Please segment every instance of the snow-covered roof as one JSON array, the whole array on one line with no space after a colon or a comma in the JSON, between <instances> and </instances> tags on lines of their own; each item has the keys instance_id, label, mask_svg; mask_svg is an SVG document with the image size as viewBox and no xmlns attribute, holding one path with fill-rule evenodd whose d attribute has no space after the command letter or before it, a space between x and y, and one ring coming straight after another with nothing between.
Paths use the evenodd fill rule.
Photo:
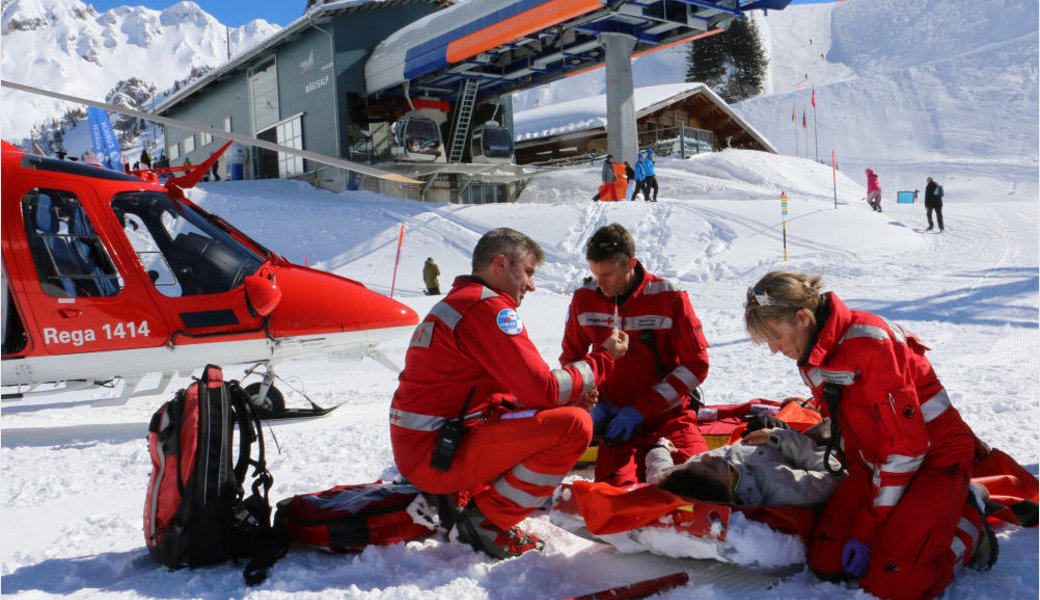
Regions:
<instances>
[{"instance_id":1,"label":"snow-covered roof","mask_svg":"<svg viewBox=\"0 0 1040 600\"><path fill-rule=\"evenodd\" d=\"M515 112L513 119L515 141L518 143L606 127L607 123L606 94ZM704 94L766 149L772 152L777 152L770 142L734 111L727 103L704 83L688 83L668 84L635 88L634 95L637 119L662 108L696 94Z\"/></svg>"}]
</instances>

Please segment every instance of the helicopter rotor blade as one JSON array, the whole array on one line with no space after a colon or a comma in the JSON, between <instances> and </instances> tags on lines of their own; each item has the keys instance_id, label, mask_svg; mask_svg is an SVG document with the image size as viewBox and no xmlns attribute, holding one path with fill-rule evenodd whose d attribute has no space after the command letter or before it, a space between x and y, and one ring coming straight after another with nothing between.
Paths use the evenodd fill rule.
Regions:
<instances>
[{"instance_id":1,"label":"helicopter rotor blade","mask_svg":"<svg viewBox=\"0 0 1040 600\"><path fill-rule=\"evenodd\" d=\"M230 132L212 127L154 114L47 90L6 80L0 80L0 87L49 97L70 102L96 107L105 110L166 125L207 133L216 138L234 141L246 145L305 158L319 163L386 180L414 184L423 184L424 182L362 164L333 157L311 151L294 148L258 139L251 136Z\"/></svg>"}]
</instances>

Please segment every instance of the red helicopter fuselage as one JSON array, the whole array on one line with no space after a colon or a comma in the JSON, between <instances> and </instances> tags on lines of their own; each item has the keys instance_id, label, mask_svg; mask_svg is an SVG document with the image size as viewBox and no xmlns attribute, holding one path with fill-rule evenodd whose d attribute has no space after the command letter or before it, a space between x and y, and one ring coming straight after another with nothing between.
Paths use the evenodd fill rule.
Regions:
<instances>
[{"instance_id":1,"label":"red helicopter fuselage","mask_svg":"<svg viewBox=\"0 0 1040 600\"><path fill-rule=\"evenodd\" d=\"M25 153L4 142L2 156L2 236L4 291L2 383L5 388L76 381L98 384L122 377L128 381L153 372L171 373L194 370L209 364L262 363L319 351L334 357L362 357L381 341L408 335L419 319L413 310L352 280L290 263L187 199L174 181L164 186L110 170Z\"/></svg>"}]
</instances>

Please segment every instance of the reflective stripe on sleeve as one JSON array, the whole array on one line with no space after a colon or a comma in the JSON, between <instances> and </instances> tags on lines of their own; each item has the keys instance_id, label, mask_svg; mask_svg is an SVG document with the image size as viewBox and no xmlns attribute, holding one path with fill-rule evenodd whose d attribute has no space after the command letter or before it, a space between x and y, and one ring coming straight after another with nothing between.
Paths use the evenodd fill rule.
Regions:
<instances>
[{"instance_id":1,"label":"reflective stripe on sleeve","mask_svg":"<svg viewBox=\"0 0 1040 600\"><path fill-rule=\"evenodd\" d=\"M653 386L652 389L658 392L668 404L669 408L673 408L680 404L680 396L673 386L665 382L661 382Z\"/></svg>"},{"instance_id":2,"label":"reflective stripe on sleeve","mask_svg":"<svg viewBox=\"0 0 1040 600\"><path fill-rule=\"evenodd\" d=\"M951 406L951 401L944 387L927 401L921 403L921 413L925 423L929 423L940 415Z\"/></svg>"},{"instance_id":3,"label":"reflective stripe on sleeve","mask_svg":"<svg viewBox=\"0 0 1040 600\"><path fill-rule=\"evenodd\" d=\"M670 375L674 376L682 382L687 387L692 390L701 384L699 380L689 369L681 365L674 369Z\"/></svg>"},{"instance_id":4,"label":"reflective stripe on sleeve","mask_svg":"<svg viewBox=\"0 0 1040 600\"><path fill-rule=\"evenodd\" d=\"M570 373L563 369L554 369L549 372L556 379L558 390L556 404L559 405L565 404L570 399L573 388L572 378Z\"/></svg>"},{"instance_id":5,"label":"reflective stripe on sleeve","mask_svg":"<svg viewBox=\"0 0 1040 600\"><path fill-rule=\"evenodd\" d=\"M904 484L897 486L884 486L879 488L878 493L875 497L873 503L875 507L893 507L898 503L906 488Z\"/></svg>"},{"instance_id":6,"label":"reflective stripe on sleeve","mask_svg":"<svg viewBox=\"0 0 1040 600\"><path fill-rule=\"evenodd\" d=\"M881 471L888 473L913 473L917 471L923 463L925 456L924 454L916 456L910 456L895 454L890 454L885 462L880 467Z\"/></svg>"},{"instance_id":7,"label":"reflective stripe on sleeve","mask_svg":"<svg viewBox=\"0 0 1040 600\"><path fill-rule=\"evenodd\" d=\"M591 366L588 362L583 360L571 363L567 366L575 368L581 376L582 384L582 394L589 392L595 387L595 375Z\"/></svg>"}]
</instances>

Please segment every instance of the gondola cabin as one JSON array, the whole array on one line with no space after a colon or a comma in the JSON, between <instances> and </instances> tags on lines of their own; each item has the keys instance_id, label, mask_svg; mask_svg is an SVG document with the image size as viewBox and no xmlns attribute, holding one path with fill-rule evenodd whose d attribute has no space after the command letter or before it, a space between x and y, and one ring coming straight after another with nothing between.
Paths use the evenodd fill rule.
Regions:
<instances>
[{"instance_id":1,"label":"gondola cabin","mask_svg":"<svg viewBox=\"0 0 1040 600\"><path fill-rule=\"evenodd\" d=\"M392 141L391 153L394 159L403 161L426 162L432 162L441 157L443 145L439 127L433 119L424 115L417 111L411 111L406 113L391 125Z\"/></svg>"},{"instance_id":2,"label":"gondola cabin","mask_svg":"<svg viewBox=\"0 0 1040 600\"><path fill-rule=\"evenodd\" d=\"M513 162L513 141L512 134L509 129L494 121L489 121L474 128L471 138L471 152L472 162L478 163L498 163L509 164Z\"/></svg>"}]
</instances>

